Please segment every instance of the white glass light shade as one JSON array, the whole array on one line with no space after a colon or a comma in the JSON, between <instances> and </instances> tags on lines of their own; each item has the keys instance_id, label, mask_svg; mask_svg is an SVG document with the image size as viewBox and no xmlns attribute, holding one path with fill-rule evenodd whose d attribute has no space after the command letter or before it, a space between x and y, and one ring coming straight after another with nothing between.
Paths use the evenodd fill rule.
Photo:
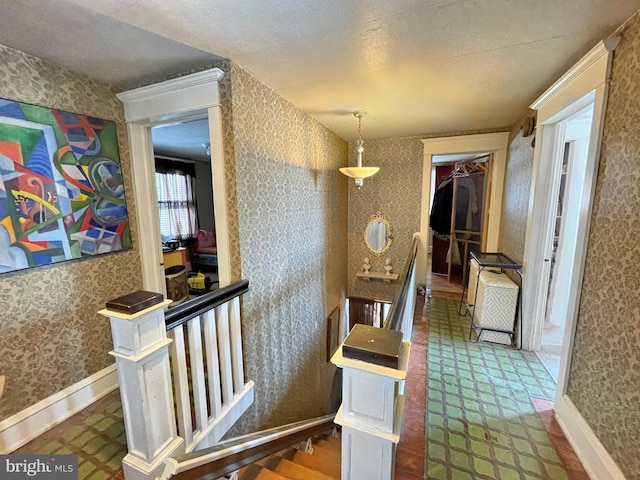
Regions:
<instances>
[{"instance_id":1,"label":"white glass light shade","mask_svg":"<svg viewBox=\"0 0 640 480\"><path fill-rule=\"evenodd\" d=\"M349 177L357 179L360 178L367 178L372 176L376 174L380 169L380 167L345 167L339 169L341 173Z\"/></svg>"}]
</instances>

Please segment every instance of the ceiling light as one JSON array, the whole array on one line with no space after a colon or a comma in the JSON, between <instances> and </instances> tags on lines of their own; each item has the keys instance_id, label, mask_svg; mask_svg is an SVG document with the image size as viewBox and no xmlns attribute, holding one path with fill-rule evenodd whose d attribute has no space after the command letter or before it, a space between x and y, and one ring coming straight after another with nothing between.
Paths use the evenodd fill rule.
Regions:
<instances>
[{"instance_id":1,"label":"ceiling light","mask_svg":"<svg viewBox=\"0 0 640 480\"><path fill-rule=\"evenodd\" d=\"M366 112L362 111L356 111L352 114L358 118L358 133L359 137L356 143L357 161L357 167L351 167L339 168L340 172L347 176L355 179L356 188L360 189L363 183L363 179L374 175L379 171L380 167L363 167L362 165L363 141L361 137L361 122L363 117L366 116Z\"/></svg>"}]
</instances>

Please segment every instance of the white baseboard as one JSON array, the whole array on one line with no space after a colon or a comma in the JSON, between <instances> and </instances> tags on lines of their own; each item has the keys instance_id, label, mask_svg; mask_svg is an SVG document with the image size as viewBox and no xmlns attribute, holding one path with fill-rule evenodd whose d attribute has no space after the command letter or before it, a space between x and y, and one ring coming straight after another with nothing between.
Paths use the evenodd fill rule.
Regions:
<instances>
[{"instance_id":1,"label":"white baseboard","mask_svg":"<svg viewBox=\"0 0 640 480\"><path fill-rule=\"evenodd\" d=\"M0 422L0 454L10 453L93 403L118 387L118 381L115 363L108 367L61 391Z\"/></svg>"},{"instance_id":2,"label":"white baseboard","mask_svg":"<svg viewBox=\"0 0 640 480\"><path fill-rule=\"evenodd\" d=\"M584 419L571 400L567 395L556 398L554 405L555 416L567 438L583 465L590 478L594 480L625 480L625 476Z\"/></svg>"}]
</instances>

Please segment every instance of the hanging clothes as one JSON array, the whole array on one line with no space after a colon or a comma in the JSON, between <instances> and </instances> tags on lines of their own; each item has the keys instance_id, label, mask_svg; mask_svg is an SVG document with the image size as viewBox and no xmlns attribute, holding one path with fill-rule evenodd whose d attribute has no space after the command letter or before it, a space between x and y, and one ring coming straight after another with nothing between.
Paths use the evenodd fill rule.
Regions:
<instances>
[{"instance_id":1,"label":"hanging clothes","mask_svg":"<svg viewBox=\"0 0 640 480\"><path fill-rule=\"evenodd\" d=\"M448 179L440 184L435 193L434 200L431 211L430 228L437 234L441 236L449 236L451 232L451 218L453 203L453 192L454 190L453 179ZM456 203L455 230L466 230L469 219L469 212L475 208L477 212L477 202L474 188L472 193L466 183L461 185L459 181L457 190Z\"/></svg>"},{"instance_id":2,"label":"hanging clothes","mask_svg":"<svg viewBox=\"0 0 640 480\"><path fill-rule=\"evenodd\" d=\"M447 179L438 186L435 193L431 212L430 223L430 228L437 234L443 236L449 236L451 228L451 216L453 197L453 179Z\"/></svg>"},{"instance_id":3,"label":"hanging clothes","mask_svg":"<svg viewBox=\"0 0 640 480\"><path fill-rule=\"evenodd\" d=\"M458 228L458 223L456 220L456 229L472 231L476 230L474 227L474 220L473 216L478 213L477 195L475 185L475 183L472 178L467 176L458 178L458 185L468 189L468 202L466 206L464 228ZM461 209L459 203L457 209Z\"/></svg>"}]
</instances>

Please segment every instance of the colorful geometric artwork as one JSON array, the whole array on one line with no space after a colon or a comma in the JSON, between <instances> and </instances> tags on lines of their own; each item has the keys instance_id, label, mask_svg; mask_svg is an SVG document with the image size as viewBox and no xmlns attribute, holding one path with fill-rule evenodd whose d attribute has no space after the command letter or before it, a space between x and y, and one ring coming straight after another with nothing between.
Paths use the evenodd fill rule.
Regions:
<instances>
[{"instance_id":1,"label":"colorful geometric artwork","mask_svg":"<svg viewBox=\"0 0 640 480\"><path fill-rule=\"evenodd\" d=\"M131 248L131 240L118 147L115 122L107 120L0 99L0 273L7 272Z\"/></svg>"}]
</instances>

